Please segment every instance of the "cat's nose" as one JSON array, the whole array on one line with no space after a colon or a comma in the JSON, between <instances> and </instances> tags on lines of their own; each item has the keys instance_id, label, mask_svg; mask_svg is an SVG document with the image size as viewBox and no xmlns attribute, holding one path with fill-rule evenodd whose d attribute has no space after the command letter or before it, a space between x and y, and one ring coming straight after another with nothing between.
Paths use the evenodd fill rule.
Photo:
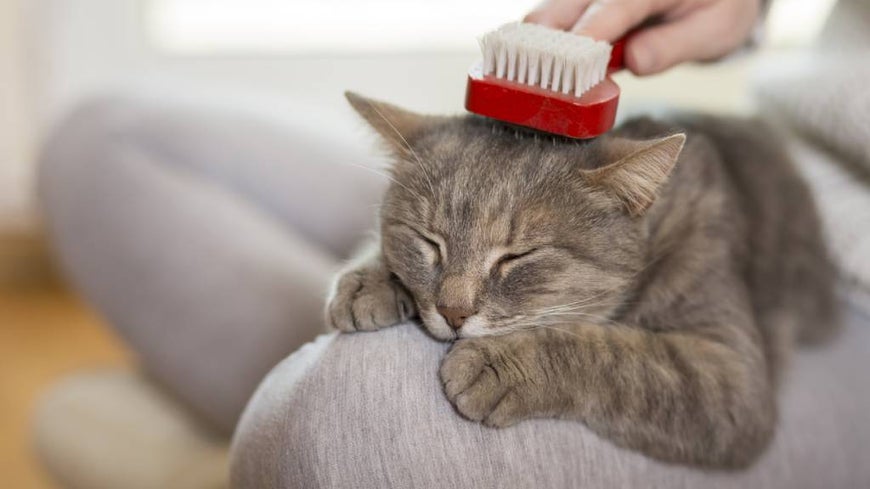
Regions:
<instances>
[{"instance_id":1,"label":"cat's nose","mask_svg":"<svg viewBox=\"0 0 870 489\"><path fill-rule=\"evenodd\" d=\"M466 308L458 307L437 306L437 311L443 316L446 321L454 330L458 330L464 323L467 318L474 314L475 311Z\"/></svg>"}]
</instances>

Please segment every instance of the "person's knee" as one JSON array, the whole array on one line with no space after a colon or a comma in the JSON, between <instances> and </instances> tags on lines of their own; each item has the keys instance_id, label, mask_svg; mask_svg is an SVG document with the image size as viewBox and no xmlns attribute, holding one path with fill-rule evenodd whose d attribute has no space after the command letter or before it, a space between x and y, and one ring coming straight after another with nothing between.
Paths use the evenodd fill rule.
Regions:
<instances>
[{"instance_id":1,"label":"person's knee","mask_svg":"<svg viewBox=\"0 0 870 489\"><path fill-rule=\"evenodd\" d=\"M430 450L437 450L437 444L428 444L429 430L419 428L428 423L433 426L454 420L455 415L441 394L437 378L437 365L446 345L431 340L414 325L402 325L377 332L338 336L325 345L308 345L277 366L263 381L248 405L236 429L231 454L231 480L235 489L262 487L379 487L394 483L399 487L408 482L407 474L386 474L376 469L384 463L401 463L406 459L419 457ZM420 368L431 364L432 368Z\"/></svg>"},{"instance_id":2,"label":"person's knee","mask_svg":"<svg viewBox=\"0 0 870 489\"><path fill-rule=\"evenodd\" d=\"M124 128L126 122L130 120L132 114L136 111L134 102L129 98L118 95L103 95L86 100L70 112L64 124L68 126L86 126L106 134L115 132Z\"/></svg>"},{"instance_id":3,"label":"person's knee","mask_svg":"<svg viewBox=\"0 0 870 489\"><path fill-rule=\"evenodd\" d=\"M129 133L137 111L136 104L130 99L120 96L102 96L87 100L75 108L55 125L45 142L38 166L38 181L41 194L65 193L75 182L93 172L99 172L110 150L124 135Z\"/></svg>"},{"instance_id":4,"label":"person's knee","mask_svg":"<svg viewBox=\"0 0 870 489\"><path fill-rule=\"evenodd\" d=\"M49 142L56 140L65 143L89 143L129 133L134 123L137 119L137 114L144 111L131 96L115 95L104 95L88 99L73 108L57 125L52 132ZM86 136L83 141L76 141L63 136L74 133L80 136Z\"/></svg>"},{"instance_id":5,"label":"person's knee","mask_svg":"<svg viewBox=\"0 0 870 489\"><path fill-rule=\"evenodd\" d=\"M231 452L231 479L233 488L285 487L284 481L291 479L294 487L315 487L314 480L305 479L312 475L311 471L293 472L288 465L296 461L292 455L307 447L316 446L318 428L310 423L290 423L293 418L304 419L314 400L311 396L305 397L301 392L303 382L322 361L329 362L327 351L335 339L335 335L324 335L303 346L280 363L266 376L249 402L236 428L233 438Z\"/></svg>"}]
</instances>

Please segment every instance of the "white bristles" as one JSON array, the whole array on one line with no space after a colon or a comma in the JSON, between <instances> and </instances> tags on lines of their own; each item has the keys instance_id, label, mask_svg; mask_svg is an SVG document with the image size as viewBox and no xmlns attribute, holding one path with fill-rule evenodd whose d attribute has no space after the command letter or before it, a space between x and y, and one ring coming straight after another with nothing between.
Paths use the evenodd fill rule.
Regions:
<instances>
[{"instance_id":1,"label":"white bristles","mask_svg":"<svg viewBox=\"0 0 870 489\"><path fill-rule=\"evenodd\" d=\"M524 84L537 86L568 95L579 96L603 80L606 75L611 51L611 44L534 24L522 23L510 23L484 35L480 40L484 74L491 75Z\"/></svg>"}]
</instances>

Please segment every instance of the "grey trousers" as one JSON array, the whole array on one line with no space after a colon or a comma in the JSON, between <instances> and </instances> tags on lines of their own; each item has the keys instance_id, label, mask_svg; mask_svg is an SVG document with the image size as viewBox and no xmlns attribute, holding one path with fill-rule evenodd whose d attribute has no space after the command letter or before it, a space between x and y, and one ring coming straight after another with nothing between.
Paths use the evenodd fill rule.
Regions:
<instances>
[{"instance_id":1,"label":"grey trousers","mask_svg":"<svg viewBox=\"0 0 870 489\"><path fill-rule=\"evenodd\" d=\"M320 121L314 114L279 114L186 102L154 101L128 96L91 101L61 122L48 139L39 167L39 193L47 228L64 270L79 291L128 342L148 373L225 434L231 433L247 400L265 373L285 356L324 331L323 300L331 275L372 224L385 179L372 171L382 163L372 152L362 125L348 115Z\"/></svg>"},{"instance_id":2,"label":"grey trousers","mask_svg":"<svg viewBox=\"0 0 870 489\"><path fill-rule=\"evenodd\" d=\"M576 422L535 419L501 431L460 419L443 395L438 378L438 365L447 346L430 339L412 324L370 333L322 337L279 364L261 384L240 421L231 450L232 482L235 489L274 488L471 488L479 489L642 488L680 489L697 488L773 489L870 488L870 385L865 364L870 351L870 318L851 311L843 335L833 346L799 352L780 395L780 424L771 447L757 464L743 473L706 471L660 463L639 454L618 448Z\"/></svg>"}]
</instances>

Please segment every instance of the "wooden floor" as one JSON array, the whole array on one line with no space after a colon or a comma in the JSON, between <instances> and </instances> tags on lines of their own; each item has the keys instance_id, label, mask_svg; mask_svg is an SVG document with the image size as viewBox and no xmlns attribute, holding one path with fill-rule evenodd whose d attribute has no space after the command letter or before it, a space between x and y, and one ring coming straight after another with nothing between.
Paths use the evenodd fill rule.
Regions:
<instances>
[{"instance_id":1,"label":"wooden floor","mask_svg":"<svg viewBox=\"0 0 870 489\"><path fill-rule=\"evenodd\" d=\"M91 310L54 280L32 276L43 274L46 268L38 259L36 268L22 265L26 260L18 259L15 263L17 277L0 282L0 395L0 488L38 489L55 487L41 470L30 448L30 421L34 405L40 394L54 382L68 374L83 368L98 366L124 365L130 362L129 355L118 340ZM0 269L4 266L2 253L0 253ZM10 268L8 259L5 270Z\"/></svg>"}]
</instances>

